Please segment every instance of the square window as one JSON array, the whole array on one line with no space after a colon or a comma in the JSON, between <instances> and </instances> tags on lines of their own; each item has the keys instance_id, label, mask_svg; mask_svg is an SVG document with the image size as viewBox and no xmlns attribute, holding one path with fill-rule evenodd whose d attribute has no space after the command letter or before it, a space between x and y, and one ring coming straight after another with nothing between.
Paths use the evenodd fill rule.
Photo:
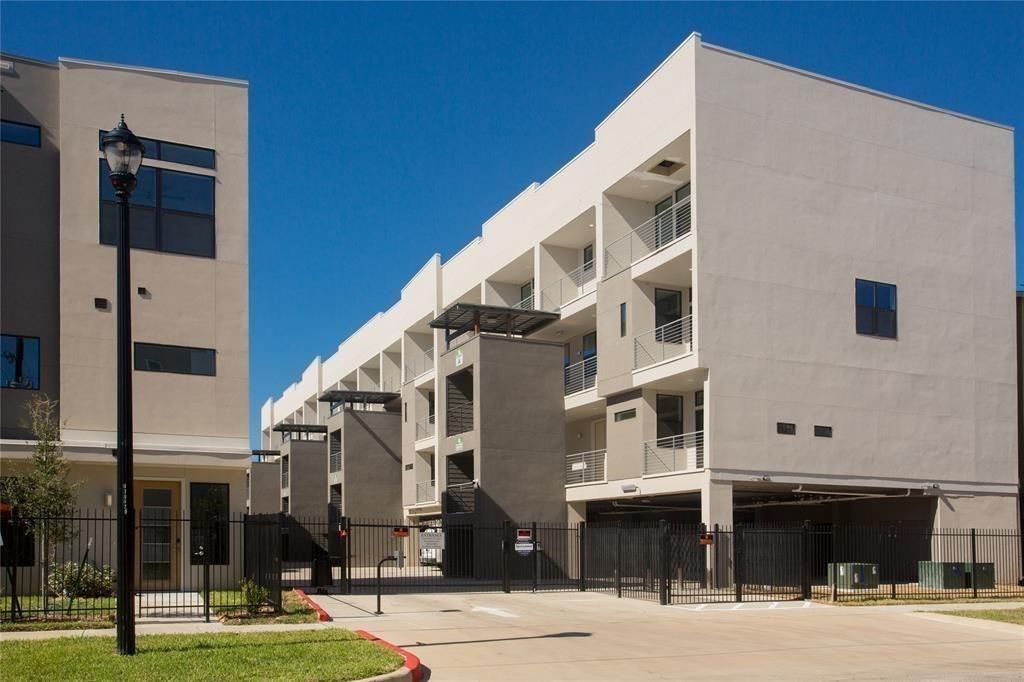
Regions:
<instances>
[{"instance_id":1,"label":"square window","mask_svg":"<svg viewBox=\"0 0 1024 682\"><path fill-rule=\"evenodd\" d=\"M875 336L885 338L897 338L897 294L895 285L865 280L855 279L855 325L857 334Z\"/></svg>"}]
</instances>

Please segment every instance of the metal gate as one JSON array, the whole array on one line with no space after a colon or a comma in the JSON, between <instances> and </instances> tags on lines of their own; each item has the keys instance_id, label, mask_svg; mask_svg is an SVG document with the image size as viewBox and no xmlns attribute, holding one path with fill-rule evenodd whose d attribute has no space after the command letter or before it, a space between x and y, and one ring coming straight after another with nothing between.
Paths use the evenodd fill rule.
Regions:
<instances>
[{"instance_id":1,"label":"metal gate","mask_svg":"<svg viewBox=\"0 0 1024 682\"><path fill-rule=\"evenodd\" d=\"M244 549L243 562L243 575L267 590L269 602L277 608L281 608L282 573L281 568L281 514L260 514L258 515L245 515L243 522L244 533L243 544Z\"/></svg>"}]
</instances>

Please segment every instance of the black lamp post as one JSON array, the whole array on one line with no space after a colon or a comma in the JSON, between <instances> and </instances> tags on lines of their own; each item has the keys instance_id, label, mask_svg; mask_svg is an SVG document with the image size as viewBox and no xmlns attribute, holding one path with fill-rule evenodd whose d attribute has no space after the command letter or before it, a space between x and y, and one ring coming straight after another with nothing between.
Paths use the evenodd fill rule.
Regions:
<instances>
[{"instance_id":1,"label":"black lamp post","mask_svg":"<svg viewBox=\"0 0 1024 682\"><path fill-rule=\"evenodd\" d=\"M130 295L130 230L129 197L136 185L136 178L144 153L143 145L126 125L123 114L116 128L102 136L100 146L109 167L109 178L116 195L119 217L117 251L117 482L118 489L117 524L117 582L116 629L118 654L132 655L136 654L136 644L134 614L134 556L135 552L133 482L132 367Z\"/></svg>"}]
</instances>

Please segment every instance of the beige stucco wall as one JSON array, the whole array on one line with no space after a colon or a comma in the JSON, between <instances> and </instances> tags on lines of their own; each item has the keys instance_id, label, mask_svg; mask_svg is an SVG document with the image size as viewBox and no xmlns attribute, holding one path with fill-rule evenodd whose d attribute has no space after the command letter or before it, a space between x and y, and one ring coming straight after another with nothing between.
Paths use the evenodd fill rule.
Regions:
<instances>
[{"instance_id":1,"label":"beige stucco wall","mask_svg":"<svg viewBox=\"0 0 1024 682\"><path fill-rule=\"evenodd\" d=\"M1013 216L1012 133L1005 129L909 104L706 47L697 52L695 197L697 301L700 365L710 367L707 426L711 433L710 465L716 470L804 473L841 477L849 483L868 478L1012 487L1016 480L1014 449L1016 438L1013 362ZM899 341L855 334L854 278L891 282L898 287ZM796 422L797 436L776 436L775 421ZM814 424L834 426L834 439L813 438ZM1014 525L1001 517L987 523Z\"/></svg>"},{"instance_id":2,"label":"beige stucco wall","mask_svg":"<svg viewBox=\"0 0 1024 682\"><path fill-rule=\"evenodd\" d=\"M215 175L216 259L137 250L132 251L132 290L133 338L138 341L217 349L215 377L139 372L134 373L136 444L179 434L200 438L214 448L229 448L242 452L248 445L248 212L247 86L209 79L94 65L66 60L60 65L61 105L61 238L60 296L62 417L72 441L103 440L115 427L115 247L99 244L98 211L98 130L113 127L122 111L130 127L140 136L215 149L217 169L211 171L154 160L152 165ZM93 308L93 297L107 298L113 304L108 312ZM134 295L138 286L148 288L150 297Z\"/></svg>"}]
</instances>

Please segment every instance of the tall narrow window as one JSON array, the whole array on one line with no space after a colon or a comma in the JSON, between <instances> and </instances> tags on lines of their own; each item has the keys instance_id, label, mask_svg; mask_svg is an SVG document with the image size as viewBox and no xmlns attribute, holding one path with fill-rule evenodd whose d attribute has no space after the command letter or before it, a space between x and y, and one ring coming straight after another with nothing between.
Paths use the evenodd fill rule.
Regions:
<instances>
[{"instance_id":1,"label":"tall narrow window","mask_svg":"<svg viewBox=\"0 0 1024 682\"><path fill-rule=\"evenodd\" d=\"M11 389L21 389L38 390L40 378L40 342L38 338L7 334L3 334L0 343L0 366L2 373L0 380L0 387Z\"/></svg>"},{"instance_id":2,"label":"tall narrow window","mask_svg":"<svg viewBox=\"0 0 1024 682\"><path fill-rule=\"evenodd\" d=\"M694 418L694 430L700 432L704 430L704 395L703 391L695 391Z\"/></svg>"},{"instance_id":3,"label":"tall narrow window","mask_svg":"<svg viewBox=\"0 0 1024 682\"><path fill-rule=\"evenodd\" d=\"M856 330L858 334L889 338L897 338L897 298L895 285L858 279L855 283L856 287Z\"/></svg>"},{"instance_id":4,"label":"tall narrow window","mask_svg":"<svg viewBox=\"0 0 1024 682\"><path fill-rule=\"evenodd\" d=\"M625 337L627 330L627 310L626 305L628 305L624 302L620 303L619 310L619 319L620 337Z\"/></svg>"},{"instance_id":5,"label":"tall narrow window","mask_svg":"<svg viewBox=\"0 0 1024 682\"><path fill-rule=\"evenodd\" d=\"M683 396L665 395L658 394L656 398L657 420L657 438L661 441L668 441L666 445L658 444L663 447L670 446L671 439L683 433Z\"/></svg>"},{"instance_id":6,"label":"tall narrow window","mask_svg":"<svg viewBox=\"0 0 1024 682\"><path fill-rule=\"evenodd\" d=\"M593 269L594 263L594 248L593 244L585 246L582 253L583 267L585 273L589 273Z\"/></svg>"},{"instance_id":7,"label":"tall narrow window","mask_svg":"<svg viewBox=\"0 0 1024 682\"><path fill-rule=\"evenodd\" d=\"M678 344L684 342L682 325L678 323L682 318L682 295L680 291L655 288L655 341L662 343L674 343Z\"/></svg>"}]
</instances>

